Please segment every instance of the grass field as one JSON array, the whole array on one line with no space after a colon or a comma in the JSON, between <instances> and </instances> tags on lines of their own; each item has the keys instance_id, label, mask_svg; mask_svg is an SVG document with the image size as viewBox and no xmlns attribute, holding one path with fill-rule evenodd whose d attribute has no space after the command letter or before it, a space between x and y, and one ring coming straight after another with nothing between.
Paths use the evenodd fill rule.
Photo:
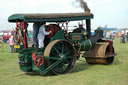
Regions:
<instances>
[{"instance_id":1,"label":"grass field","mask_svg":"<svg viewBox=\"0 0 128 85\"><path fill-rule=\"evenodd\" d=\"M115 39L117 40L114 40L114 44L115 50L118 55L116 56L114 61L112 65L91 65L87 64L84 58L80 58L81 61L78 60L75 65L72 72L64 75L49 76L42 76L35 74L27 74L21 71L18 66L18 60L17 55L19 54L13 53L14 54L9 53L9 46L6 44L4 44L4 49L0 48L0 85L128 85L128 43L120 43L119 39Z\"/></svg>"}]
</instances>

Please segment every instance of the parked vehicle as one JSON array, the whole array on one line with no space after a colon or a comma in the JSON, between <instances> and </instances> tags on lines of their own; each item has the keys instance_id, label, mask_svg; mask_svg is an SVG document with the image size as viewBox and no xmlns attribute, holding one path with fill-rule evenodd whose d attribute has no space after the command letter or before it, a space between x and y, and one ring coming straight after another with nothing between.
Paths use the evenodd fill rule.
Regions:
<instances>
[{"instance_id":1,"label":"parked vehicle","mask_svg":"<svg viewBox=\"0 0 128 85\"><path fill-rule=\"evenodd\" d=\"M0 39L5 42L7 42L9 39L12 34L13 36L13 31L11 30L3 30L5 31L0 31Z\"/></svg>"}]
</instances>

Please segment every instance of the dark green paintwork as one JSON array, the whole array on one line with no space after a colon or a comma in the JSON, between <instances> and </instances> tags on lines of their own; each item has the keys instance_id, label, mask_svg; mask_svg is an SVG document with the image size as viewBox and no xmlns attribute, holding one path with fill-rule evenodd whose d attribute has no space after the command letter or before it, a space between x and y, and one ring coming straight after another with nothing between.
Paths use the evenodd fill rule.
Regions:
<instances>
[{"instance_id":1,"label":"dark green paintwork","mask_svg":"<svg viewBox=\"0 0 128 85\"><path fill-rule=\"evenodd\" d=\"M15 21L18 20L22 20L20 21L24 20L24 16L21 14L15 14L11 15L8 19L8 21L15 20Z\"/></svg>"},{"instance_id":2,"label":"dark green paintwork","mask_svg":"<svg viewBox=\"0 0 128 85\"><path fill-rule=\"evenodd\" d=\"M37 67L34 63L34 62L32 58L32 53L35 53L36 51L36 49L34 48L30 48L28 49L21 49L19 52L19 59L20 63L27 63L25 64L20 64L20 69L25 72L31 72L35 71L39 72L45 69L44 64L39 67ZM35 54L38 55L42 55L43 57L43 50L41 49L39 49L39 52Z\"/></svg>"},{"instance_id":3,"label":"dark green paintwork","mask_svg":"<svg viewBox=\"0 0 128 85\"><path fill-rule=\"evenodd\" d=\"M54 40L64 40L64 30L59 30L59 31L55 33L53 37L50 38L50 42Z\"/></svg>"},{"instance_id":4,"label":"dark green paintwork","mask_svg":"<svg viewBox=\"0 0 128 85\"><path fill-rule=\"evenodd\" d=\"M60 64L63 59L64 58L61 58L59 59L47 68L40 72L40 75L44 75L45 74L54 68L59 64Z\"/></svg>"},{"instance_id":5,"label":"dark green paintwork","mask_svg":"<svg viewBox=\"0 0 128 85\"><path fill-rule=\"evenodd\" d=\"M20 23L23 19L23 21L28 22L45 22L43 21L48 22L57 22L72 21L83 20L88 19L92 19L93 18L93 14L89 13L83 13L85 12L81 13L50 13L44 14L46 13L42 14L44 13L40 14L14 14L8 17L8 21L11 22L16 22L17 19Z\"/></svg>"},{"instance_id":6,"label":"dark green paintwork","mask_svg":"<svg viewBox=\"0 0 128 85\"><path fill-rule=\"evenodd\" d=\"M19 63L27 63L25 64L20 64L20 69L25 72L32 72L32 52L36 49L31 48L33 49L23 49L19 51L19 57L18 55L19 59Z\"/></svg>"},{"instance_id":7,"label":"dark green paintwork","mask_svg":"<svg viewBox=\"0 0 128 85\"><path fill-rule=\"evenodd\" d=\"M86 30L83 30L82 33L70 33L70 37L69 35L71 41L75 43L79 43L80 45L80 50L83 51L88 51L91 47L92 45L90 39L86 39L86 35L84 34L87 34Z\"/></svg>"},{"instance_id":8,"label":"dark green paintwork","mask_svg":"<svg viewBox=\"0 0 128 85\"><path fill-rule=\"evenodd\" d=\"M92 46L90 39L88 39L83 41L82 40L80 50L83 51L88 51Z\"/></svg>"}]
</instances>

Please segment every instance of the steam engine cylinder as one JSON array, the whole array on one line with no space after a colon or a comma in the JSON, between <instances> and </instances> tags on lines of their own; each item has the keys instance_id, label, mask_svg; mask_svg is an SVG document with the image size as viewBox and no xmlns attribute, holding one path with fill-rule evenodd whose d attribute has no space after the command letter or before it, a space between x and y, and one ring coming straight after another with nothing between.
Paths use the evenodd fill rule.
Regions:
<instances>
[{"instance_id":1,"label":"steam engine cylinder","mask_svg":"<svg viewBox=\"0 0 128 85\"><path fill-rule=\"evenodd\" d=\"M81 42L80 50L83 51L88 51L92 46L90 39L88 39Z\"/></svg>"}]
</instances>

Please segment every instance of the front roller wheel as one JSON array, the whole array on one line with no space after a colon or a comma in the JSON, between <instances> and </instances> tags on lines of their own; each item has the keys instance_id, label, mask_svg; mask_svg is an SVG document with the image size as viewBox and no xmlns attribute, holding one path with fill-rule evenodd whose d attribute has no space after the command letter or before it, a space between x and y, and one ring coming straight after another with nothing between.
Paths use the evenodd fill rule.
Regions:
<instances>
[{"instance_id":1,"label":"front roller wheel","mask_svg":"<svg viewBox=\"0 0 128 85\"><path fill-rule=\"evenodd\" d=\"M49 57L45 59L46 61L45 60L46 64L46 68L48 67L57 61L61 58L63 58L61 62L53 69L50 71L54 74L65 74L71 71L76 61L76 55L75 50L71 43L65 40L56 40L54 41L49 44L48 45L45 50L44 52L44 56L45 56Z\"/></svg>"},{"instance_id":2,"label":"front roller wheel","mask_svg":"<svg viewBox=\"0 0 128 85\"><path fill-rule=\"evenodd\" d=\"M112 48L112 53L110 53L109 44L107 43L103 43L105 44L98 44L92 49L85 53L85 58L88 64L104 64L108 65L112 63L114 60L114 56L116 55L114 51L114 49L112 46L111 50Z\"/></svg>"}]
</instances>

